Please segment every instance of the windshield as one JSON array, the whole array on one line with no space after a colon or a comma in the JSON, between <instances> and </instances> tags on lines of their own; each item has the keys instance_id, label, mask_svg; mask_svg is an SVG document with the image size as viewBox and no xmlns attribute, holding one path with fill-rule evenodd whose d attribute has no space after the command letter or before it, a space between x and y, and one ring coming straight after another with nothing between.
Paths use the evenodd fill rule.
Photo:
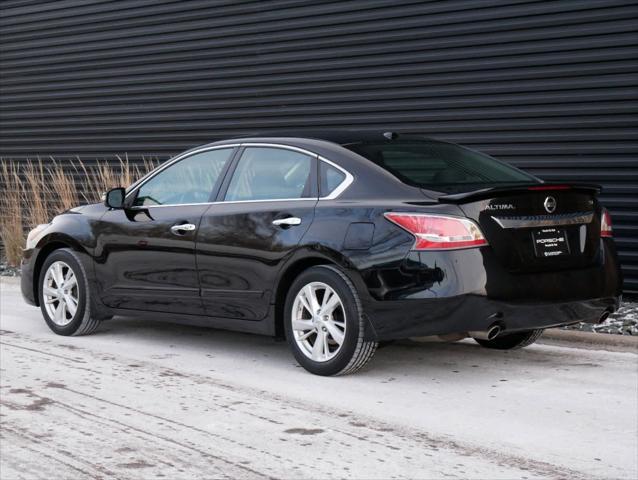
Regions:
<instances>
[{"instance_id":1,"label":"windshield","mask_svg":"<svg viewBox=\"0 0 638 480\"><path fill-rule=\"evenodd\" d=\"M449 193L456 193L491 187L540 182L537 178L489 156L454 144L435 141L394 141L383 143L366 143L345 145L343 146L384 168L405 183L422 188Z\"/></svg>"}]
</instances>

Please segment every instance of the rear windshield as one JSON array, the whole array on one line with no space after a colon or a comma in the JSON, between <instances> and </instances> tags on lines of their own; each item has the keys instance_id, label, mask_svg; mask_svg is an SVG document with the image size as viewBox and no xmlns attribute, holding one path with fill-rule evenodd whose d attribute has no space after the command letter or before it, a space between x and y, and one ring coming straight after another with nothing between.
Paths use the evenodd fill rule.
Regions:
<instances>
[{"instance_id":1,"label":"rear windshield","mask_svg":"<svg viewBox=\"0 0 638 480\"><path fill-rule=\"evenodd\" d=\"M422 188L449 193L455 193L496 186L512 185L539 182L536 178L489 156L454 144L434 141L394 141L385 143L370 143L343 145L343 146L370 160L388 171L405 183Z\"/></svg>"}]
</instances>

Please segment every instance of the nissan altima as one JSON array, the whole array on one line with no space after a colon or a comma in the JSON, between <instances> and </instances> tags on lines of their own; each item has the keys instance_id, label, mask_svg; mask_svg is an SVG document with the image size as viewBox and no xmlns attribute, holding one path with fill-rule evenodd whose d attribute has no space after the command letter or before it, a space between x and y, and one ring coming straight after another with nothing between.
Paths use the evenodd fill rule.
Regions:
<instances>
[{"instance_id":1,"label":"nissan altima","mask_svg":"<svg viewBox=\"0 0 638 480\"><path fill-rule=\"evenodd\" d=\"M105 194L104 203L76 207L29 232L22 268L22 292L27 302L39 306L49 328L58 335L86 335L114 315L138 316L286 338L296 360L308 371L321 375L348 374L360 369L371 359L380 342L431 335L450 340L472 337L484 348L516 349L533 343L545 329L580 322L599 323L619 307L621 280L609 213L598 203L599 186L549 183L484 154L450 143L404 134L343 132L297 136L244 138L222 141L189 150L171 159L128 188L114 188Z\"/></svg>"}]
</instances>

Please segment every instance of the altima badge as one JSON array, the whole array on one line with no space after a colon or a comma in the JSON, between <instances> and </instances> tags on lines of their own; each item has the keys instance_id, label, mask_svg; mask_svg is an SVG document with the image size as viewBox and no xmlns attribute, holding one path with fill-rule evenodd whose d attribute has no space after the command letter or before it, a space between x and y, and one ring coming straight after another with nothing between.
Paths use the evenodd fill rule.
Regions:
<instances>
[{"instance_id":1,"label":"altima badge","mask_svg":"<svg viewBox=\"0 0 638 480\"><path fill-rule=\"evenodd\" d=\"M492 205L488 205L483 209L486 210L512 210L516 208L513 204L490 204Z\"/></svg>"},{"instance_id":2,"label":"altima badge","mask_svg":"<svg viewBox=\"0 0 638 480\"><path fill-rule=\"evenodd\" d=\"M553 213L555 210L557 206L557 202L555 198L551 196L546 197L546 198L544 202L544 206L545 210L549 213Z\"/></svg>"}]
</instances>

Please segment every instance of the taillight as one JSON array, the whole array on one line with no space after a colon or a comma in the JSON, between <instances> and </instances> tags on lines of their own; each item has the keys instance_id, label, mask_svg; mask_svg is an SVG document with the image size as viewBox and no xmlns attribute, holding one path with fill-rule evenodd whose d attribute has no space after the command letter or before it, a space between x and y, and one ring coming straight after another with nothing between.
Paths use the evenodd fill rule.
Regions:
<instances>
[{"instance_id":1,"label":"taillight","mask_svg":"<svg viewBox=\"0 0 638 480\"><path fill-rule=\"evenodd\" d=\"M607 209L603 208L602 210L601 227L601 237L613 237L612 231L612 227L611 216Z\"/></svg>"},{"instance_id":2,"label":"taillight","mask_svg":"<svg viewBox=\"0 0 638 480\"><path fill-rule=\"evenodd\" d=\"M474 222L468 219L441 215L421 214L389 212L385 214L386 218L416 236L414 250L443 250L478 247L488 244L479 228Z\"/></svg>"}]
</instances>

